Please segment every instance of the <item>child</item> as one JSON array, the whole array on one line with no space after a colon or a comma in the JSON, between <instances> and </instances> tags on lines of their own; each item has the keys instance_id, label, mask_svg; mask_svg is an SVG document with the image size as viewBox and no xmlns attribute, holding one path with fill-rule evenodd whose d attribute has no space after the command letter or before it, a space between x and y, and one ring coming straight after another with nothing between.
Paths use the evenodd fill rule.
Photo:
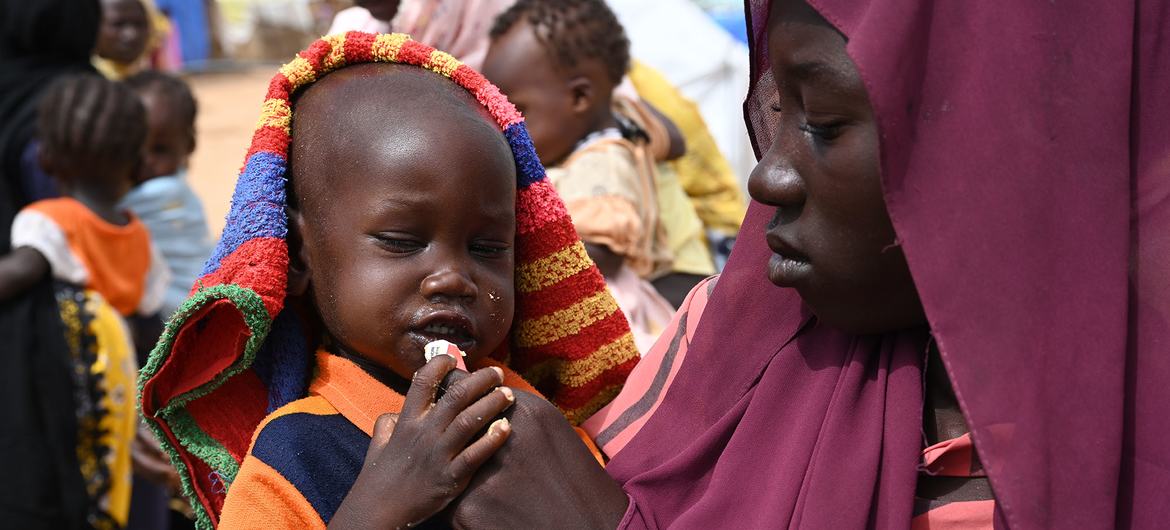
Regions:
<instances>
[{"instance_id":1,"label":"child","mask_svg":"<svg viewBox=\"0 0 1170 530\"><path fill-rule=\"evenodd\" d=\"M187 84L173 75L151 70L142 72L127 79L126 83L137 92L146 108L148 130L142 178L124 199L122 205L135 213L149 229L153 243L165 260L172 274L162 301L161 313L170 316L184 300L212 250L212 243L202 203L186 181L188 159L195 148L195 123L197 104Z\"/></svg>"},{"instance_id":2,"label":"child","mask_svg":"<svg viewBox=\"0 0 1170 530\"><path fill-rule=\"evenodd\" d=\"M555 3L521 0L498 18L492 30L492 43L485 61L485 75L503 90L530 119L533 140L542 162L549 167L549 177L566 204L591 257L596 261L635 331L641 352L648 350L674 312L672 306L646 281L670 273L673 258L660 217L652 155L644 142L626 139L613 110L613 91L624 75L629 62L628 43L613 13L599 0Z\"/></svg>"},{"instance_id":3,"label":"child","mask_svg":"<svg viewBox=\"0 0 1170 530\"><path fill-rule=\"evenodd\" d=\"M143 107L128 88L91 75L69 76L51 88L39 107L39 160L46 172L54 176L64 197L33 202L18 213L12 227L12 251L1 263L0 299L8 299L45 275L98 292L124 317L154 315L158 311L169 272L151 246L147 229L138 219L117 205L128 191L140 167L142 147L146 129Z\"/></svg>"},{"instance_id":4,"label":"child","mask_svg":"<svg viewBox=\"0 0 1170 530\"><path fill-rule=\"evenodd\" d=\"M357 514L391 527L417 523L438 512L465 487L474 470L504 442L510 427L496 416L525 392L543 392L575 425L612 398L638 357L629 329L577 237L562 203L544 177L519 113L491 84L469 67L404 35L349 32L316 41L273 78L221 242L192 295L175 316L143 372L141 395L143 413L177 463L201 526L319 528ZM456 363L445 355L424 365L423 346L436 338L452 342L467 354L466 364L477 371L449 387L435 404L435 385ZM575 448L588 458L585 444Z\"/></svg>"},{"instance_id":5,"label":"child","mask_svg":"<svg viewBox=\"0 0 1170 530\"><path fill-rule=\"evenodd\" d=\"M49 275L53 280L74 379L74 404L78 418L77 455L88 494L88 522L95 527L119 527L126 524L130 500L131 444L137 423L132 393L137 364L124 317L155 314L168 276L165 267L154 259L145 225L116 205L126 192L139 166L146 125L142 105L127 87L92 74L63 78L49 88L39 107L38 130L40 163L56 180L65 197L34 202L21 210L12 223L12 252L0 259L0 299L8 299Z\"/></svg>"},{"instance_id":6,"label":"child","mask_svg":"<svg viewBox=\"0 0 1170 530\"><path fill-rule=\"evenodd\" d=\"M115 80L121 80L148 66L147 54L152 37L150 12L141 0L101 0L102 8L102 20L95 49L94 66L106 77Z\"/></svg>"}]
</instances>

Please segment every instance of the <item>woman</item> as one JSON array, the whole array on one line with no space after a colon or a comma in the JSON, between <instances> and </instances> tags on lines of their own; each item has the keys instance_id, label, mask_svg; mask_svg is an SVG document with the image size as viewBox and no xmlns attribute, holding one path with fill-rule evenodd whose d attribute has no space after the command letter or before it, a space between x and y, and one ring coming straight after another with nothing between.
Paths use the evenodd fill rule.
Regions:
<instances>
[{"instance_id":1,"label":"woman","mask_svg":"<svg viewBox=\"0 0 1170 530\"><path fill-rule=\"evenodd\" d=\"M611 410L596 420L599 439L612 456L605 476L569 453L571 433L535 400L518 400L510 441L453 510L456 523L506 527L546 527L569 520L593 527L897 528L961 524L1017 528L1154 527L1165 523L1170 492L1170 430L1163 421L1170 416L1170 289L1164 264L1170 260L1170 100L1170 74L1156 62L1170 54L1170 31L1163 6L1147 3L1109 10L1080 6L822 0L749 2L754 81L746 108L761 161L751 176L752 204L732 260L712 291L696 291L678 318L676 336L663 338ZM968 476L932 477L917 468L933 464L923 449L967 431L979 455L944 467ZM949 505L974 498L973 510L943 512Z\"/></svg>"}]
</instances>

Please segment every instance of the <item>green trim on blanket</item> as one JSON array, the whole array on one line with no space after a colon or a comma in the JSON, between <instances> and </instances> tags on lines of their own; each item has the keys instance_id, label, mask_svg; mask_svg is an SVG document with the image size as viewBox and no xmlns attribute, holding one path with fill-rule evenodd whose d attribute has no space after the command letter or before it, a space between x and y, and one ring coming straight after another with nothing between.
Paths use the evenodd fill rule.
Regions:
<instances>
[{"instance_id":1,"label":"green trim on blanket","mask_svg":"<svg viewBox=\"0 0 1170 530\"><path fill-rule=\"evenodd\" d=\"M176 437L180 442L190 453L204 462L214 471L219 473L224 483L225 489L233 482L239 470L240 465L230 454L225 447L201 429L186 410L182 409L175 412L168 420Z\"/></svg>"},{"instance_id":2,"label":"green trim on blanket","mask_svg":"<svg viewBox=\"0 0 1170 530\"><path fill-rule=\"evenodd\" d=\"M188 302L202 299L199 309L208 303L223 299L229 300L241 314L247 327L251 333L238 359L209 382L174 398L168 403L159 408L158 415L165 416L184 406L193 400L205 396L219 387L228 379L238 374L252 365L256 353L263 344L271 327L272 322L260 296L250 289L232 284L215 286L200 290ZM169 324L148 362L148 369L154 368L145 375L153 376L164 360L161 355L156 359L155 353L162 349L169 355L189 313L185 312L184 321L177 324L175 319ZM157 361L158 366L149 366Z\"/></svg>"},{"instance_id":3,"label":"green trim on blanket","mask_svg":"<svg viewBox=\"0 0 1170 530\"><path fill-rule=\"evenodd\" d=\"M138 400L142 403L144 384L159 371L172 351L179 334L191 317L208 305L220 300L228 300L241 315L251 334L237 360L207 383L172 399L157 410L154 418L145 419L180 475L183 494L188 498L195 515L196 527L202 530L212 530L214 526L208 513L196 495L191 472L180 458L178 448L173 446L162 425L167 423L176 439L194 458L198 458L222 476L226 488L238 474L239 465L223 446L201 430L184 408L188 403L212 392L227 380L251 366L271 327L272 321L260 296L250 289L234 284L227 284L202 288L188 298L167 323L161 337L140 372L138 383Z\"/></svg>"}]
</instances>

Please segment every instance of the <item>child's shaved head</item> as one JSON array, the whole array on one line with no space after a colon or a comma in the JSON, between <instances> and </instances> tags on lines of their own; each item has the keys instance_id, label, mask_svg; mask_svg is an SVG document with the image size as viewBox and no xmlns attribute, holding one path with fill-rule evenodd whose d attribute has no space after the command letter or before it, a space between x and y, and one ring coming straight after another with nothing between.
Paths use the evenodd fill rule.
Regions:
<instances>
[{"instance_id":1,"label":"child's shaved head","mask_svg":"<svg viewBox=\"0 0 1170 530\"><path fill-rule=\"evenodd\" d=\"M321 165L337 162L347 165L362 164L366 157L377 156L395 148L395 141L410 140L409 132L423 122L436 120L442 113L457 116L460 121L449 123L453 133L484 136L495 140L499 147L498 155L511 159L510 149L488 112L470 93L436 73L410 66L371 63L352 66L333 72L297 95L293 101L292 140L289 157L290 204L299 207L306 196L321 195L319 185L332 186L337 182L320 182ZM334 161L329 154L339 147L350 147L353 138L345 133L347 129L377 129L385 143L366 145L362 158ZM450 148L453 143L443 142L427 147L437 157ZM368 102L368 106L354 103L360 100Z\"/></svg>"},{"instance_id":2,"label":"child's shaved head","mask_svg":"<svg viewBox=\"0 0 1170 530\"><path fill-rule=\"evenodd\" d=\"M469 355L469 362L493 352L504 342L513 319L516 168L511 149L499 128L473 96L437 73L408 66L365 64L338 69L312 85L294 102L290 162L290 295L303 295L312 302L336 350L393 371L403 383L423 365L422 346L435 339L449 340Z\"/></svg>"}]
</instances>

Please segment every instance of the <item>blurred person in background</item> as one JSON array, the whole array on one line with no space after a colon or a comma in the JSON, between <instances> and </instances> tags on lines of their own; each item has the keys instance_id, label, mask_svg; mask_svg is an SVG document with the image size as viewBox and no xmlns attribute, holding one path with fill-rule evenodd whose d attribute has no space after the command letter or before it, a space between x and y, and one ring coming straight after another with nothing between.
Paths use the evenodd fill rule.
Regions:
<instances>
[{"instance_id":1,"label":"blurred person in background","mask_svg":"<svg viewBox=\"0 0 1170 530\"><path fill-rule=\"evenodd\" d=\"M355 6L338 12L328 32L330 34L353 30L379 33L396 32L409 34L414 39L451 54L478 71L482 67L489 41L488 33L495 17L509 7L515 0L355 0Z\"/></svg>"},{"instance_id":2,"label":"blurred person in background","mask_svg":"<svg viewBox=\"0 0 1170 530\"><path fill-rule=\"evenodd\" d=\"M635 58L632 62L627 78L641 100L655 109L678 130L685 144L685 152L681 157L658 164L659 174L674 173L698 218L710 244L716 270L721 270L737 237L741 221L746 213L746 204L739 180L728 161L722 154L697 105L680 91L658 70ZM681 298L698 281L693 281L678 296L666 295L677 308L681 303ZM670 291L670 287L655 283L660 291ZM692 270L697 275L703 271Z\"/></svg>"},{"instance_id":3,"label":"blurred person in background","mask_svg":"<svg viewBox=\"0 0 1170 530\"><path fill-rule=\"evenodd\" d=\"M195 126L197 103L188 85L177 76L157 71L144 71L129 78L125 81L139 96L146 108L148 132L141 179L123 200L122 205L135 213L149 229L153 243L162 255L173 275L163 298L161 315L170 316L185 299L212 250L212 240L202 202L187 182L188 161L196 146Z\"/></svg>"},{"instance_id":4,"label":"blurred person in background","mask_svg":"<svg viewBox=\"0 0 1170 530\"><path fill-rule=\"evenodd\" d=\"M88 496L77 456L77 430L72 379L73 367L50 278L45 277L18 296L0 303L0 331L3 368L0 375L0 452L6 456L6 478L0 486L0 521L15 528L41 529L82 528L86 525ZM98 0L3 0L0 4L0 252L9 253L11 225L16 213L33 200L56 194L54 185L37 162L37 142L34 138L37 108L47 86L59 77L75 73L96 73L90 63L101 17Z\"/></svg>"},{"instance_id":5,"label":"blurred person in background","mask_svg":"<svg viewBox=\"0 0 1170 530\"><path fill-rule=\"evenodd\" d=\"M660 211L652 147L644 130L634 127L614 112L614 91L629 67L628 43L620 25L602 0L549 1L545 0L520 0L496 19L483 73L507 95L525 117L534 146L554 187L564 200L577 231L629 321L640 351L646 351L669 320L674 309L648 281L670 273L674 259Z\"/></svg>"},{"instance_id":6,"label":"blurred person in background","mask_svg":"<svg viewBox=\"0 0 1170 530\"><path fill-rule=\"evenodd\" d=\"M152 0L101 0L102 10L102 20L93 59L94 66L109 79L122 80L141 71L154 68L177 69L181 61L174 47L178 44L173 38L171 26L168 18L157 10Z\"/></svg>"}]
</instances>

